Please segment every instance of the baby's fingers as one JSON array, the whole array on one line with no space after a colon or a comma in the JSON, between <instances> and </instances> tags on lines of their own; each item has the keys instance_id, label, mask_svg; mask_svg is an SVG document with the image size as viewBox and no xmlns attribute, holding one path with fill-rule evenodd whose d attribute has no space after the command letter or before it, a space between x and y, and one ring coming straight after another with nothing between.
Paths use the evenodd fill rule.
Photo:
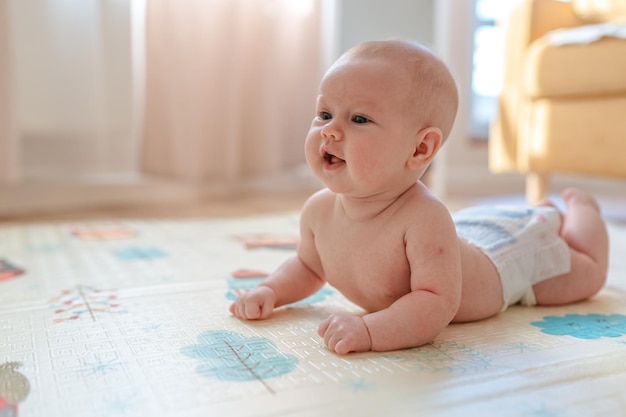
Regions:
<instances>
[{"instance_id":1,"label":"baby's fingers","mask_svg":"<svg viewBox=\"0 0 626 417\"><path fill-rule=\"evenodd\" d=\"M330 322L332 318L332 316L329 316L319 324L318 329L318 335L323 338L330 324Z\"/></svg>"},{"instance_id":2,"label":"baby's fingers","mask_svg":"<svg viewBox=\"0 0 626 417\"><path fill-rule=\"evenodd\" d=\"M275 306L275 295L272 290L266 287L261 287L241 296L231 305L229 310L235 317L245 320L251 320L264 319L270 316Z\"/></svg>"},{"instance_id":3,"label":"baby's fingers","mask_svg":"<svg viewBox=\"0 0 626 417\"><path fill-rule=\"evenodd\" d=\"M240 319L247 320L252 320L260 318L261 316L262 307L259 300L251 299L248 297L241 297L232 305L230 310L233 315Z\"/></svg>"},{"instance_id":4,"label":"baby's fingers","mask_svg":"<svg viewBox=\"0 0 626 417\"><path fill-rule=\"evenodd\" d=\"M262 319L268 316L271 311L271 309L268 311L267 303L262 300L254 299L255 300L250 300L243 305L243 317L249 320L253 320Z\"/></svg>"},{"instance_id":5,"label":"baby's fingers","mask_svg":"<svg viewBox=\"0 0 626 417\"><path fill-rule=\"evenodd\" d=\"M371 350L371 339L366 325L361 317L347 314L333 314L319 324L318 331L319 336L323 338L325 343L328 348L341 355L351 352L359 352Z\"/></svg>"}]
</instances>

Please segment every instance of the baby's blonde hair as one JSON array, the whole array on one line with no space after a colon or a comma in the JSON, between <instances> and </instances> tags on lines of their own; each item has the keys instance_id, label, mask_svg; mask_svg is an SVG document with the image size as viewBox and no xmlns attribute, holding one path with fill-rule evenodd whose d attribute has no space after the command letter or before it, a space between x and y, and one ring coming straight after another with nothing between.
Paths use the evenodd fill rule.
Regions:
<instances>
[{"instance_id":1,"label":"baby's blonde hair","mask_svg":"<svg viewBox=\"0 0 626 417\"><path fill-rule=\"evenodd\" d=\"M443 141L447 139L452 128L458 107L458 93L455 80L447 67L440 58L423 46L417 43L405 40L388 40L384 41L374 41L362 43L350 49L339 58L337 64L349 59L362 59L380 58L392 61L400 69L406 71L410 79L411 85L409 89L409 116L424 127L437 127L442 131Z\"/></svg>"}]
</instances>

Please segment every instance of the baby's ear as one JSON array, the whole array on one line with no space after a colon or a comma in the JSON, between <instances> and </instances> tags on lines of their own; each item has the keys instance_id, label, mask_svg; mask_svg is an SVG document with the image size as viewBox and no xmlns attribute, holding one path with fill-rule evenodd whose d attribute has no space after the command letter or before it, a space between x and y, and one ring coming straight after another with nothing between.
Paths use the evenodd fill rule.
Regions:
<instances>
[{"instance_id":1,"label":"baby's ear","mask_svg":"<svg viewBox=\"0 0 626 417\"><path fill-rule=\"evenodd\" d=\"M428 127L420 130L415 137L415 147L413 153L407 162L407 166L413 170L422 168L428 165L436 155L442 144L443 138L441 130L435 127Z\"/></svg>"}]
</instances>

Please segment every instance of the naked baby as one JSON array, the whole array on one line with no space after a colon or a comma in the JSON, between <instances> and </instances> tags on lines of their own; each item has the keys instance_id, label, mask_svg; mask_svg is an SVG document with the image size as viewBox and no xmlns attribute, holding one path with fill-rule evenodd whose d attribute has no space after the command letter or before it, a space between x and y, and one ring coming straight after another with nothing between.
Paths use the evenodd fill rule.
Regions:
<instances>
[{"instance_id":1,"label":"naked baby","mask_svg":"<svg viewBox=\"0 0 626 417\"><path fill-rule=\"evenodd\" d=\"M567 212L561 213L547 202L536 207L474 208L453 214L419 181L450 133L456 115L458 99L455 81L442 61L424 47L405 41L382 41L363 43L347 51L326 73L320 85L316 113L305 142L306 163L327 187L313 195L302 208L297 255L287 260L254 290L240 296L229 309L239 319L252 320L269 318L275 308L301 300L328 283L365 311L362 315L335 313L321 323L318 331L328 348L339 354L367 351L385 351L418 346L432 341L449 323L479 320L493 316L515 303L555 305L581 301L597 293L606 281L608 258L608 237L598 204L592 196L571 187L563 192Z\"/></svg>"}]
</instances>

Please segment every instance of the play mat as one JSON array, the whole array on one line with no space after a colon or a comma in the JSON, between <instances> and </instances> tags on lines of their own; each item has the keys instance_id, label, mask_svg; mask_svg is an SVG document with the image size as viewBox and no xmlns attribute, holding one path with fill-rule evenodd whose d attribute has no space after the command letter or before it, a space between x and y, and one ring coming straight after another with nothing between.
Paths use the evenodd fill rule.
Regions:
<instances>
[{"instance_id":1,"label":"play mat","mask_svg":"<svg viewBox=\"0 0 626 417\"><path fill-rule=\"evenodd\" d=\"M609 282L599 295L586 302L558 308L514 307L493 318L475 323L450 325L434 342L424 347L384 353L369 353L338 356L327 350L315 331L320 321L333 311L359 311L330 287L295 305L278 310L267 322L241 322L230 315L227 308L237 294L255 285L295 250L298 228L297 213L271 216L189 220L142 220L0 225L0 416L40 417L187 416L538 416L623 416L626 411L626 223L610 222L611 254Z\"/></svg>"}]
</instances>

